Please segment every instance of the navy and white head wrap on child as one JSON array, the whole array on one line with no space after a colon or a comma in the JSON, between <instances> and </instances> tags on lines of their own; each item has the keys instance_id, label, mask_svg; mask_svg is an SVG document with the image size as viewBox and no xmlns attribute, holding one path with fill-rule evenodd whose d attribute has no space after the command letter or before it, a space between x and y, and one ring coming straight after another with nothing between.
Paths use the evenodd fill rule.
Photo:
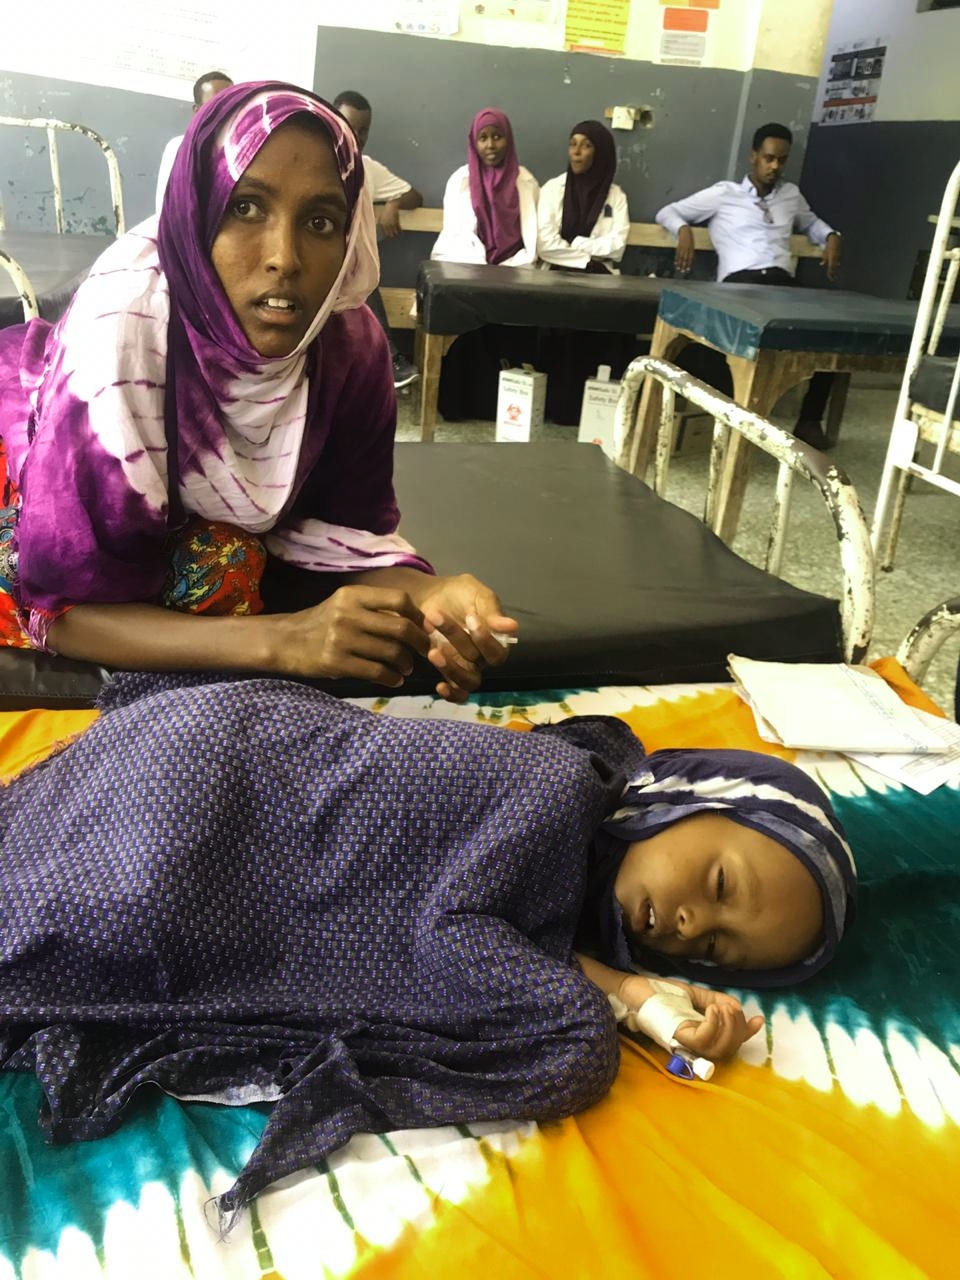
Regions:
<instances>
[{"instance_id":1,"label":"navy and white head wrap on child","mask_svg":"<svg viewBox=\"0 0 960 1280\"><path fill-rule=\"evenodd\" d=\"M625 787L619 808L607 819L595 840L585 923L603 957L623 968L645 968L715 985L765 987L794 984L809 978L830 961L855 912L856 867L843 830L823 790L798 767L776 757L750 751L670 749L649 754ZM703 960L667 955L628 944L621 909L614 895L617 873L631 844L648 838L683 819L705 812L717 813L773 839L800 860L819 887L823 911L823 931L813 952L799 963L766 970L733 969Z\"/></svg>"}]
</instances>

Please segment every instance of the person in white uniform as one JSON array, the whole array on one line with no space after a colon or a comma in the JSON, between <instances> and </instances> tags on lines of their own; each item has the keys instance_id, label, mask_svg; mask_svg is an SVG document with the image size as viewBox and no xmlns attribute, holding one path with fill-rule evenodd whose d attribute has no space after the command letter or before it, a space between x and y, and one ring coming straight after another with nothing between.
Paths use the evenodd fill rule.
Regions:
<instances>
[{"instance_id":1,"label":"person in white uniform","mask_svg":"<svg viewBox=\"0 0 960 1280\"><path fill-rule=\"evenodd\" d=\"M443 228L430 256L435 260L519 267L533 265L537 258L537 208L539 186L532 174L519 163L511 125L506 115L499 110L488 108L479 112L472 122L468 138L468 162L453 173L447 183L443 203Z\"/></svg>"},{"instance_id":2,"label":"person in white uniform","mask_svg":"<svg viewBox=\"0 0 960 1280\"><path fill-rule=\"evenodd\" d=\"M221 71L214 71L203 74L193 85L193 109L194 113L219 92L233 85L233 80ZM163 198L175 158L183 141L184 134L173 138L166 144L159 167L155 198L156 213L160 213Z\"/></svg>"},{"instance_id":3,"label":"person in white uniform","mask_svg":"<svg viewBox=\"0 0 960 1280\"><path fill-rule=\"evenodd\" d=\"M695 254L692 225L705 224L709 229L718 260L717 280L727 284L796 285L790 242L793 232L803 233L815 244L823 247L822 264L830 281L836 278L840 263L841 235L813 212L797 185L784 181L782 175L790 154L793 134L785 125L772 123L760 126L753 136L749 172L741 182L722 181L659 209L655 221L677 237L676 268L685 275L692 268ZM827 442L821 423L833 383L833 374L816 373L811 380L794 430L797 437L821 449ZM725 362L706 357L713 370L691 369L729 394L731 383Z\"/></svg>"},{"instance_id":4,"label":"person in white uniform","mask_svg":"<svg viewBox=\"0 0 960 1280\"><path fill-rule=\"evenodd\" d=\"M592 273L617 274L626 246L630 223L626 194L613 180L617 164L615 142L609 130L600 121L588 120L575 125L569 138L567 171L543 184L538 205L538 249L540 260L554 269L586 271Z\"/></svg>"},{"instance_id":5,"label":"person in white uniform","mask_svg":"<svg viewBox=\"0 0 960 1280\"><path fill-rule=\"evenodd\" d=\"M379 236L393 239L401 235L400 211L415 209L423 205L423 197L408 181L394 174L384 165L366 154L365 150L372 123L372 106L365 96L354 90L345 90L336 95L332 104L352 127L363 155L365 180L373 202ZM399 352L391 336L388 319L381 294L378 288L366 301L385 331L390 345L395 390L406 387L420 377L416 367Z\"/></svg>"}]
</instances>

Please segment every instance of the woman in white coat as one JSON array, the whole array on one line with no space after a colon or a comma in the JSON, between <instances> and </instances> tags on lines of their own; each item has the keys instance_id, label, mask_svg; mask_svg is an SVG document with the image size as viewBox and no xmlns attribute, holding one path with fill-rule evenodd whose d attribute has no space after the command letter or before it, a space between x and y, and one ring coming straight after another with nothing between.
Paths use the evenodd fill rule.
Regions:
<instances>
[{"instance_id":1,"label":"woman in white coat","mask_svg":"<svg viewBox=\"0 0 960 1280\"><path fill-rule=\"evenodd\" d=\"M445 190L443 228L431 254L433 259L467 264L530 267L536 263L538 231L537 220L538 183L519 162L511 125L505 114L489 107L476 115L469 130L467 163L452 173ZM445 420L494 419L496 412L498 377L502 365L516 365L536 360L537 331L521 326L488 325L459 336L444 361L439 391L439 409Z\"/></svg>"},{"instance_id":2,"label":"woman in white coat","mask_svg":"<svg viewBox=\"0 0 960 1280\"><path fill-rule=\"evenodd\" d=\"M479 111L472 123L468 140L468 162L453 173L447 183L443 203L443 228L431 254L432 259L458 262L511 266L531 266L537 258L537 204L539 188L535 178L519 163L510 122L503 112L490 108Z\"/></svg>"},{"instance_id":3,"label":"woman in white coat","mask_svg":"<svg viewBox=\"0 0 960 1280\"><path fill-rule=\"evenodd\" d=\"M539 254L543 267L572 274L619 274L619 264L624 255L630 226L626 195L613 181L616 170L616 149L612 133L599 121L589 120L576 124L568 137L568 170L545 184L539 200ZM541 332L538 366L548 372L546 414L556 424L573 425L579 421L585 379L595 376L598 366L609 365L617 376L636 352L636 341L629 335L560 329Z\"/></svg>"},{"instance_id":4,"label":"woman in white coat","mask_svg":"<svg viewBox=\"0 0 960 1280\"><path fill-rule=\"evenodd\" d=\"M598 121L588 120L575 125L569 138L567 171L546 183L541 191L538 210L540 260L554 269L580 270L596 273L617 273L626 246L630 223L626 195L613 181L617 163L614 139L608 129Z\"/></svg>"}]
</instances>

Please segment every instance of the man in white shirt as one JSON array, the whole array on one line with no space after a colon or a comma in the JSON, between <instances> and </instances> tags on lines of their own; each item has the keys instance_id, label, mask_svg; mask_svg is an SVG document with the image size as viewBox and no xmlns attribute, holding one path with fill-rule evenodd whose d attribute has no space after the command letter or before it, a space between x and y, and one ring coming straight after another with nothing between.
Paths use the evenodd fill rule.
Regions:
<instances>
[{"instance_id":1,"label":"man in white shirt","mask_svg":"<svg viewBox=\"0 0 960 1280\"><path fill-rule=\"evenodd\" d=\"M214 96L222 90L232 86L233 82L226 74L220 71L213 71L201 76L195 83L193 89L193 109L194 113ZM159 167L155 201L156 211L159 215L163 198L175 158L183 141L183 134L170 139L164 150Z\"/></svg>"},{"instance_id":2,"label":"man in white shirt","mask_svg":"<svg viewBox=\"0 0 960 1280\"><path fill-rule=\"evenodd\" d=\"M374 205L379 234L392 239L401 233L399 211L419 208L424 203L421 194L407 182L395 175L381 163L364 154L364 172ZM362 152L364 153L372 121L372 106L363 95L352 89L340 92L334 99L333 105L352 127ZM389 324L380 291L376 290L366 301L388 336L394 373L394 386L399 389L412 383L419 375L416 367L401 355L390 337Z\"/></svg>"},{"instance_id":3,"label":"man in white shirt","mask_svg":"<svg viewBox=\"0 0 960 1280\"><path fill-rule=\"evenodd\" d=\"M717 280L722 282L779 285L795 285L789 239L794 232L805 233L812 243L823 247L822 265L831 281L836 278L840 260L840 235L814 213L796 185L781 180L793 140L790 129L773 123L762 126L754 133L750 171L741 182L721 181L684 199L664 206L656 215L656 221L677 237L676 268L685 275L692 267L695 254L692 225L707 224L718 258ZM812 377L795 430L796 436L822 449L826 443L821 423L832 384L832 375L821 373Z\"/></svg>"}]
</instances>

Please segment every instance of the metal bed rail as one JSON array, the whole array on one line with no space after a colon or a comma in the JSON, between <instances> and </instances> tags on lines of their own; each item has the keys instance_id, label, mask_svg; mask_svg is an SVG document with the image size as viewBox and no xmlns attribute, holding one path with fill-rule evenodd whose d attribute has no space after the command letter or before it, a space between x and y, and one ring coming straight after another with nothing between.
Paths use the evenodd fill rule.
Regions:
<instances>
[{"instance_id":1,"label":"metal bed rail","mask_svg":"<svg viewBox=\"0 0 960 1280\"><path fill-rule=\"evenodd\" d=\"M17 292L22 308L25 322L39 316L39 308L37 296L26 273L15 258L0 249L0 265L11 279Z\"/></svg>"},{"instance_id":2,"label":"metal bed rail","mask_svg":"<svg viewBox=\"0 0 960 1280\"><path fill-rule=\"evenodd\" d=\"M914 681L921 685L931 663L944 643L952 637L960 633L960 597L954 597L937 605L919 620L904 639L896 654L897 659Z\"/></svg>"},{"instance_id":3,"label":"metal bed rail","mask_svg":"<svg viewBox=\"0 0 960 1280\"><path fill-rule=\"evenodd\" d=\"M61 131L80 135L93 141L102 152L107 166L109 187L117 236L122 235L125 229L120 168L116 155L109 143L99 134L86 126L50 118L25 118L0 116L0 126L44 130L46 134L54 200L54 211L57 234L62 235L65 231L64 209L57 135ZM39 310L36 293L26 273L16 260L0 248L0 265L11 279L21 303L25 321L38 316ZM0 197L0 233L6 229L5 211Z\"/></svg>"},{"instance_id":4,"label":"metal bed rail","mask_svg":"<svg viewBox=\"0 0 960 1280\"><path fill-rule=\"evenodd\" d=\"M779 577L786 537L790 495L796 475L818 489L833 521L838 543L841 579L841 616L845 659L850 662L862 661L868 650L873 628L875 601L875 575L870 537L856 491L848 477L828 457L666 361L648 356L632 360L622 379L615 424L615 448L619 453L633 428L644 379L650 376L662 384L663 392L654 463L654 491L664 498L675 431L675 398L678 394L698 406L715 419L703 521L716 534L720 521L719 497L731 430L737 432L755 446L778 461L775 506L767 543L764 569Z\"/></svg>"},{"instance_id":5,"label":"metal bed rail","mask_svg":"<svg viewBox=\"0 0 960 1280\"><path fill-rule=\"evenodd\" d=\"M58 132L72 133L88 138L96 144L103 154L107 166L110 191L117 236L123 234L125 227L122 196L122 185L119 164L115 153L109 143L98 133L84 125L67 122L52 118L24 118L0 116L0 126L34 129L41 129L46 132L53 190L56 227L58 235L65 232L62 189L57 138ZM0 231L5 230L5 214L0 200Z\"/></svg>"},{"instance_id":6,"label":"metal bed rail","mask_svg":"<svg viewBox=\"0 0 960 1280\"><path fill-rule=\"evenodd\" d=\"M943 414L911 402L911 386L924 356L936 356L948 312L960 274L960 244L951 245L951 239L960 233L957 215L960 202L960 161L947 182L937 220L912 339L895 412L875 510L871 538L879 566L886 571L892 568L910 477L918 477L947 492L960 496L960 483L942 473L947 451L960 452L960 433L955 425L960 404L960 356L955 366ZM917 459L921 441L933 444L935 454L929 467Z\"/></svg>"}]
</instances>

